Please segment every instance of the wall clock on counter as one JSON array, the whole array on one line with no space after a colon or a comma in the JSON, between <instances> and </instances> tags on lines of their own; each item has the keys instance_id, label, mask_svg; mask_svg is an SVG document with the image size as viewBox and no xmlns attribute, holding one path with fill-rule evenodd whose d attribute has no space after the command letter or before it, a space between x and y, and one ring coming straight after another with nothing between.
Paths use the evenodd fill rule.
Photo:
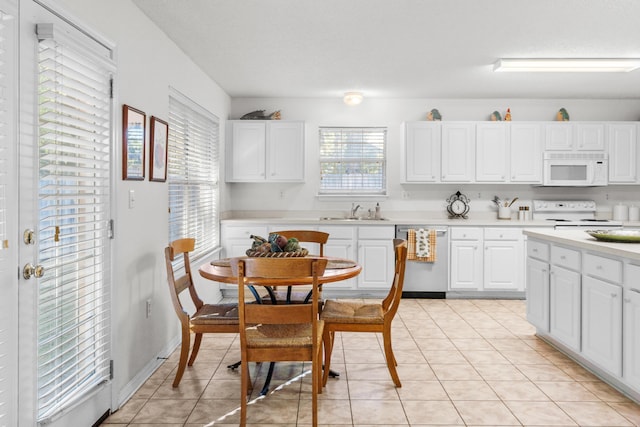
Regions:
<instances>
[{"instance_id":1,"label":"wall clock on counter","mask_svg":"<svg viewBox=\"0 0 640 427\"><path fill-rule=\"evenodd\" d=\"M467 196L463 194L458 190L455 194L453 194L446 200L447 204L447 209L450 218L462 218L466 219L469 211L469 200Z\"/></svg>"}]
</instances>

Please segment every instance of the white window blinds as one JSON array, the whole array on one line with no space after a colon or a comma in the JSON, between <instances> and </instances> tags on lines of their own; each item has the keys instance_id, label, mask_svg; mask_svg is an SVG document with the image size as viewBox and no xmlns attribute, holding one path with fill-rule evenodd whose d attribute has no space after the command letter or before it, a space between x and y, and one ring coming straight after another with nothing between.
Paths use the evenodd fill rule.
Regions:
<instances>
[{"instance_id":1,"label":"white window blinds","mask_svg":"<svg viewBox=\"0 0 640 427\"><path fill-rule=\"evenodd\" d=\"M110 272L109 243L111 160L111 81L113 69L108 61L65 38L54 37L51 24L38 25L39 49L38 53L39 163L38 205L39 211L38 241L39 248L38 263L44 267L45 274L38 282L38 420L43 420L61 411L94 387L110 378Z\"/></svg>"},{"instance_id":2,"label":"white window blinds","mask_svg":"<svg viewBox=\"0 0 640 427\"><path fill-rule=\"evenodd\" d=\"M386 190L386 128L361 128L321 127L319 131L320 151L320 171L321 175L320 194L384 194Z\"/></svg>"},{"instance_id":3,"label":"white window blinds","mask_svg":"<svg viewBox=\"0 0 640 427\"><path fill-rule=\"evenodd\" d=\"M218 225L219 180L219 125L218 118L175 90L171 90L169 102L169 144L168 148L169 222L169 241L181 238L191 237L196 239L196 247L190 260L195 260L216 248L219 244Z\"/></svg>"}]
</instances>

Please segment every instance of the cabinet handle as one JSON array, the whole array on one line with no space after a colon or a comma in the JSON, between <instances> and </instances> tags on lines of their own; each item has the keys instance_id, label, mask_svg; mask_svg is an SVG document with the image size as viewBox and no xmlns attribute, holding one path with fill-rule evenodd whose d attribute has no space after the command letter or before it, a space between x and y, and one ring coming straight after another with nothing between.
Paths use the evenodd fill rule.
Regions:
<instances>
[{"instance_id":1,"label":"cabinet handle","mask_svg":"<svg viewBox=\"0 0 640 427\"><path fill-rule=\"evenodd\" d=\"M533 251L531 252L537 253L538 251L539 250L535 248L531 250Z\"/></svg>"},{"instance_id":2,"label":"cabinet handle","mask_svg":"<svg viewBox=\"0 0 640 427\"><path fill-rule=\"evenodd\" d=\"M565 260L566 258L567 257L563 255L559 257L561 258L559 259Z\"/></svg>"},{"instance_id":3,"label":"cabinet handle","mask_svg":"<svg viewBox=\"0 0 640 427\"><path fill-rule=\"evenodd\" d=\"M601 265L597 265L596 268L598 270L602 270L603 267Z\"/></svg>"},{"instance_id":4,"label":"cabinet handle","mask_svg":"<svg viewBox=\"0 0 640 427\"><path fill-rule=\"evenodd\" d=\"M629 298L624 298L624 302L626 303L630 303L631 301L631 299Z\"/></svg>"},{"instance_id":5,"label":"cabinet handle","mask_svg":"<svg viewBox=\"0 0 640 427\"><path fill-rule=\"evenodd\" d=\"M503 235L501 234L498 236L501 238L503 238Z\"/></svg>"},{"instance_id":6,"label":"cabinet handle","mask_svg":"<svg viewBox=\"0 0 640 427\"><path fill-rule=\"evenodd\" d=\"M611 297L614 298L618 297L617 296L617 293L611 293Z\"/></svg>"},{"instance_id":7,"label":"cabinet handle","mask_svg":"<svg viewBox=\"0 0 640 427\"><path fill-rule=\"evenodd\" d=\"M542 270L543 273L547 273L547 270L545 269Z\"/></svg>"}]
</instances>

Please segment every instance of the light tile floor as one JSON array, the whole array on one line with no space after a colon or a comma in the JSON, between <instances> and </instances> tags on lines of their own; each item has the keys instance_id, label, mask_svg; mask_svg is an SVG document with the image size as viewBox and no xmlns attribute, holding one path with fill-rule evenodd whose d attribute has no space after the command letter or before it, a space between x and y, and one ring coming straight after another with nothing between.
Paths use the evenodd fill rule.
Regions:
<instances>
[{"instance_id":1,"label":"light tile floor","mask_svg":"<svg viewBox=\"0 0 640 427\"><path fill-rule=\"evenodd\" d=\"M393 344L403 387L394 388L384 362L381 337L376 334L343 333L337 337L331 367L341 373L339 379L331 379L320 398L319 417L321 426L401 426L414 425L463 426L640 426L640 407L535 336L534 329L525 319L525 302L518 300L451 300L403 299L393 327ZM177 351L162 365L122 408L109 417L102 426L174 427L221 426L239 425L239 371L229 371L225 366L240 359L236 334L206 336L196 363L187 370L178 388L171 387L178 356ZM307 367L300 363L278 363L269 395L249 405L248 420L250 426L310 426L310 380ZM252 376L257 382L253 398L259 392L267 367L254 365Z\"/></svg>"}]
</instances>

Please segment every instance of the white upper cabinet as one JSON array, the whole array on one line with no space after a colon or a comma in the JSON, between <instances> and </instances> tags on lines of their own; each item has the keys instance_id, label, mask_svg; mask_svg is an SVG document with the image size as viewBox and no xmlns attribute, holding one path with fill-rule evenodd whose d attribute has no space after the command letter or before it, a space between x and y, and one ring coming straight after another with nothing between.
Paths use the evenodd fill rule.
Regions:
<instances>
[{"instance_id":1,"label":"white upper cabinet","mask_svg":"<svg viewBox=\"0 0 640 427\"><path fill-rule=\"evenodd\" d=\"M565 122L559 122L555 123L547 123L544 125L545 139L545 150L572 150L573 146L573 128L572 124Z\"/></svg>"},{"instance_id":2,"label":"white upper cabinet","mask_svg":"<svg viewBox=\"0 0 640 427\"><path fill-rule=\"evenodd\" d=\"M510 125L510 181L514 183L526 183L537 184L542 183L542 128L540 124L534 123L512 123Z\"/></svg>"},{"instance_id":3,"label":"white upper cabinet","mask_svg":"<svg viewBox=\"0 0 640 427\"><path fill-rule=\"evenodd\" d=\"M605 149L605 141L604 124L600 123L577 123L574 125L575 141L575 149L581 151L601 151Z\"/></svg>"},{"instance_id":4,"label":"white upper cabinet","mask_svg":"<svg viewBox=\"0 0 640 427\"><path fill-rule=\"evenodd\" d=\"M558 122L556 123L547 123L544 125L545 131L545 150L572 151L570 150L587 151L601 151L605 149L604 123L580 123Z\"/></svg>"},{"instance_id":5,"label":"white upper cabinet","mask_svg":"<svg viewBox=\"0 0 640 427\"><path fill-rule=\"evenodd\" d=\"M473 182L475 179L475 123L469 122L443 122L442 125L441 151L442 155L441 172L441 182Z\"/></svg>"},{"instance_id":6,"label":"white upper cabinet","mask_svg":"<svg viewBox=\"0 0 640 427\"><path fill-rule=\"evenodd\" d=\"M476 182L504 182L508 180L509 170L509 136L510 138L508 122L489 122L476 124Z\"/></svg>"},{"instance_id":7,"label":"white upper cabinet","mask_svg":"<svg viewBox=\"0 0 640 427\"><path fill-rule=\"evenodd\" d=\"M294 121L255 121L241 120L228 122L226 151L227 155L226 182L304 182L304 122Z\"/></svg>"},{"instance_id":8,"label":"white upper cabinet","mask_svg":"<svg viewBox=\"0 0 640 427\"><path fill-rule=\"evenodd\" d=\"M624 184L636 184L638 181L638 160L637 123L611 123L607 125L607 150L609 157L609 183Z\"/></svg>"},{"instance_id":9,"label":"white upper cabinet","mask_svg":"<svg viewBox=\"0 0 640 427\"><path fill-rule=\"evenodd\" d=\"M404 128L405 135L404 142L404 150L403 157L404 165L403 182L438 182L440 174L440 153L441 127L439 122L423 122L406 122Z\"/></svg>"}]
</instances>

